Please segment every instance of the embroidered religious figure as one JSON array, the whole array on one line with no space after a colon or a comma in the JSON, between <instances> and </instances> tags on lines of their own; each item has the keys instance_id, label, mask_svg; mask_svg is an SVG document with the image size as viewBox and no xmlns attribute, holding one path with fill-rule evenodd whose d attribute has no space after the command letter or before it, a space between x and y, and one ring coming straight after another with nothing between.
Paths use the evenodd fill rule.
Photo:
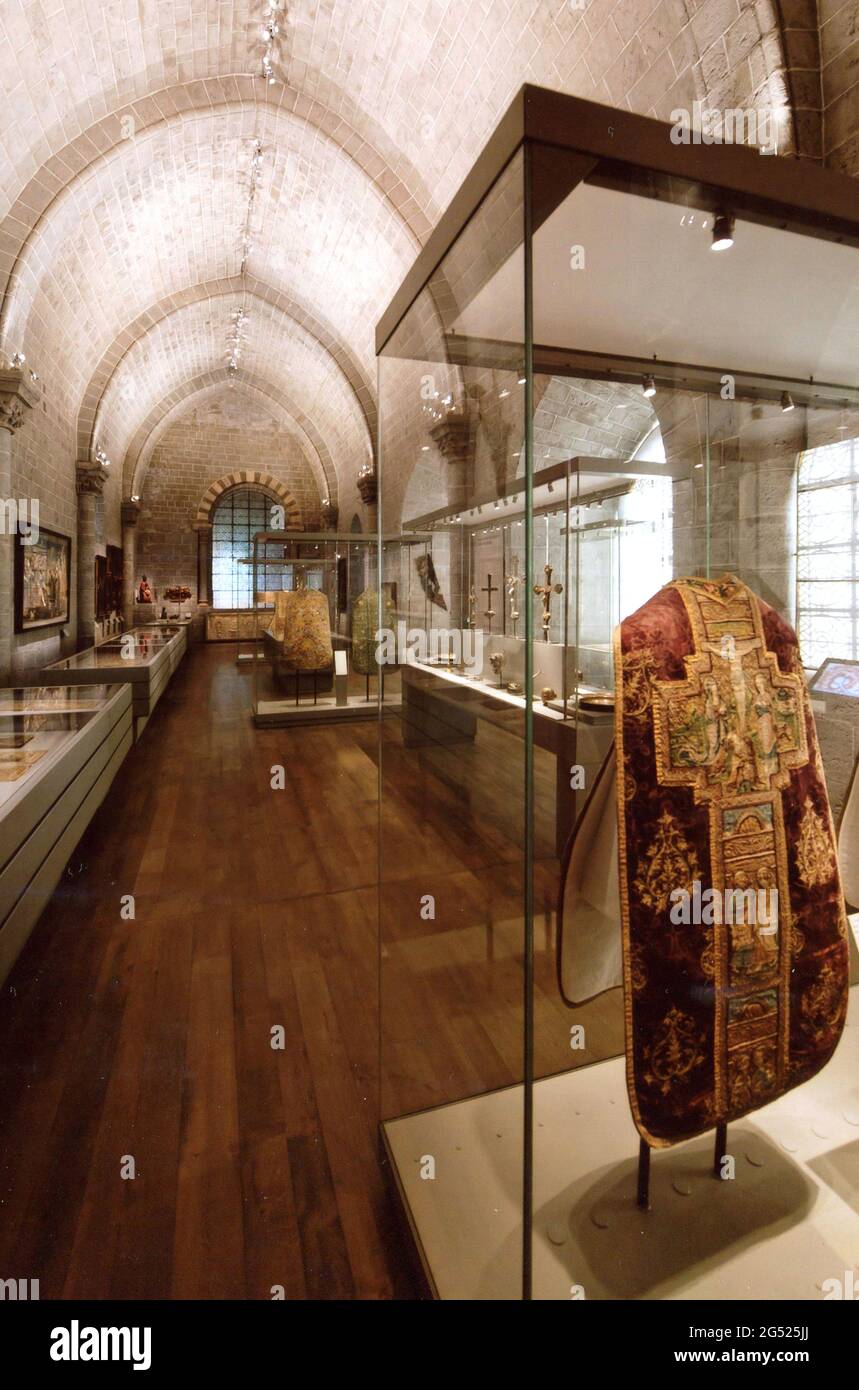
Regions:
<instances>
[{"instance_id":1,"label":"embroidered religious figure","mask_svg":"<svg viewBox=\"0 0 859 1390\"><path fill-rule=\"evenodd\" d=\"M829 803L795 634L781 618L734 576L677 579L621 624L615 635L616 755L624 776L617 809L629 1096L635 1123L649 1145L667 1145L743 1115L813 1076L831 1056L843 1028L847 987L847 934ZM669 905L677 889L689 891L690 881L720 910L693 914L679 924Z\"/></svg>"}]
</instances>

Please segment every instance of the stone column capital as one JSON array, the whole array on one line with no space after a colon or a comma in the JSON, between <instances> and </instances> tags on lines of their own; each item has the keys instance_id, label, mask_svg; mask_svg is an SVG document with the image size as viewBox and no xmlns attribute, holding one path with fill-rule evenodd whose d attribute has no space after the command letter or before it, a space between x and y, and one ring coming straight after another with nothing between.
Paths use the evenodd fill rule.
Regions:
<instances>
[{"instance_id":1,"label":"stone column capital","mask_svg":"<svg viewBox=\"0 0 859 1390\"><path fill-rule=\"evenodd\" d=\"M374 465L367 464L359 471L357 479L357 487L364 505L371 506L377 501L377 477Z\"/></svg>"},{"instance_id":2,"label":"stone column capital","mask_svg":"<svg viewBox=\"0 0 859 1390\"><path fill-rule=\"evenodd\" d=\"M132 500L124 500L121 504L121 524L124 526L136 526L139 519L141 508L139 502Z\"/></svg>"},{"instance_id":3,"label":"stone column capital","mask_svg":"<svg viewBox=\"0 0 859 1390\"><path fill-rule=\"evenodd\" d=\"M76 490L79 495L86 494L102 495L108 476L108 470L101 464L88 461L79 461L76 466Z\"/></svg>"},{"instance_id":4,"label":"stone column capital","mask_svg":"<svg viewBox=\"0 0 859 1390\"><path fill-rule=\"evenodd\" d=\"M192 529L199 534L201 538L212 533L212 520L198 520L193 523Z\"/></svg>"},{"instance_id":5,"label":"stone column capital","mask_svg":"<svg viewBox=\"0 0 859 1390\"><path fill-rule=\"evenodd\" d=\"M40 393L28 371L20 368L0 368L0 428L13 433L24 423L28 412L40 400Z\"/></svg>"},{"instance_id":6,"label":"stone column capital","mask_svg":"<svg viewBox=\"0 0 859 1390\"><path fill-rule=\"evenodd\" d=\"M474 448L474 422L469 413L459 409L450 409L442 420L430 429L430 436L445 459L451 464L464 464L470 461Z\"/></svg>"}]
</instances>

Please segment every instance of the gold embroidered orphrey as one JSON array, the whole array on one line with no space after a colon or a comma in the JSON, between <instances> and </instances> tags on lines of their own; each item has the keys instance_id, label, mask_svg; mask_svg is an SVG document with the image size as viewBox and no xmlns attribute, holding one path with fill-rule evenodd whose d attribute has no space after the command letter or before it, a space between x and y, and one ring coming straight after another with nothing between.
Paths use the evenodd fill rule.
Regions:
<instances>
[{"instance_id":1,"label":"gold embroidered orphrey","mask_svg":"<svg viewBox=\"0 0 859 1390\"><path fill-rule=\"evenodd\" d=\"M618 753L624 758L624 728L630 745L650 749L650 721L656 777L649 804L655 806L647 845L627 864L625 815L636 814L634 804L619 799L621 898L626 963L627 1067L631 1103L638 1128L649 1143L661 1146L757 1107L786 1089L791 1060L791 967L803 939L792 940L791 884L783 796L793 774L818 756L808 745L805 686L798 655L792 671L781 671L776 653L767 648L759 600L739 581L727 575L719 580L678 580L665 588L680 595L691 629L694 651L682 656L686 679L656 679L658 665L648 647L623 651L620 627L615 637ZM658 928L662 960L669 958L677 929L669 926L669 890L689 887L701 873L694 849L658 788L687 788L708 822L711 883L725 909L708 929L709 945L699 960L712 979L712 1079L696 1099L685 1131L650 1134L640 1112L640 1085L677 1096L706 1049L699 1028L670 997L648 1016L648 1036L635 1044L632 1011L642 940ZM832 831L806 796L792 842L795 883L813 889L838 878ZM800 1024L832 1028L843 1003L830 963L794 1001ZM637 932L630 934L630 906L636 913Z\"/></svg>"}]
</instances>

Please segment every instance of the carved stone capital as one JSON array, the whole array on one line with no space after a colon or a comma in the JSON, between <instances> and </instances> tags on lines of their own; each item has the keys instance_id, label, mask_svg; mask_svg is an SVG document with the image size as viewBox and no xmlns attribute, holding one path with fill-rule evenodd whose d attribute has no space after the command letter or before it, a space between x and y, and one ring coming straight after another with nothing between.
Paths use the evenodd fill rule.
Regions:
<instances>
[{"instance_id":1,"label":"carved stone capital","mask_svg":"<svg viewBox=\"0 0 859 1390\"><path fill-rule=\"evenodd\" d=\"M123 526L136 526L139 519L141 508L139 503L131 500L126 500L121 503L121 522Z\"/></svg>"},{"instance_id":2,"label":"carved stone capital","mask_svg":"<svg viewBox=\"0 0 859 1390\"><path fill-rule=\"evenodd\" d=\"M108 471L102 464L86 462L78 462L76 469L76 488L78 495L87 494L102 495L108 476Z\"/></svg>"},{"instance_id":3,"label":"carved stone capital","mask_svg":"<svg viewBox=\"0 0 859 1390\"><path fill-rule=\"evenodd\" d=\"M13 433L24 423L28 411L39 401L40 395L28 372L19 368L0 369L0 429L5 429Z\"/></svg>"},{"instance_id":4,"label":"carved stone capital","mask_svg":"<svg viewBox=\"0 0 859 1390\"><path fill-rule=\"evenodd\" d=\"M430 436L445 459L452 464L465 465L472 459L474 445L474 422L467 413L457 410L450 410L444 419L436 424L430 431Z\"/></svg>"},{"instance_id":5,"label":"carved stone capital","mask_svg":"<svg viewBox=\"0 0 859 1390\"><path fill-rule=\"evenodd\" d=\"M337 503L333 502L328 498L323 498L321 505L321 511L323 527L330 530L336 530L339 516L339 508Z\"/></svg>"},{"instance_id":6,"label":"carved stone capital","mask_svg":"<svg viewBox=\"0 0 859 1390\"><path fill-rule=\"evenodd\" d=\"M377 476L374 468L366 465L359 473L357 479L357 486L363 503L368 506L373 505L377 499Z\"/></svg>"}]
</instances>

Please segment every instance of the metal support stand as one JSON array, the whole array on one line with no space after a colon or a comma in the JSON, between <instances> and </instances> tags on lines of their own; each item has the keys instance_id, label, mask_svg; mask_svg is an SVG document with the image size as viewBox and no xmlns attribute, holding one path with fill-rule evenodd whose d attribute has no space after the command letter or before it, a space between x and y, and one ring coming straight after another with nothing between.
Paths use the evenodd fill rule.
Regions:
<instances>
[{"instance_id":1,"label":"metal support stand","mask_svg":"<svg viewBox=\"0 0 859 1390\"><path fill-rule=\"evenodd\" d=\"M637 1188L637 1206L644 1211L650 1210L650 1147L645 1140L640 1139Z\"/></svg>"},{"instance_id":2,"label":"metal support stand","mask_svg":"<svg viewBox=\"0 0 859 1390\"><path fill-rule=\"evenodd\" d=\"M722 1122L717 1125L715 1133L714 1158L714 1177L721 1179L722 1175L722 1161L727 1153L727 1122Z\"/></svg>"},{"instance_id":3,"label":"metal support stand","mask_svg":"<svg viewBox=\"0 0 859 1390\"><path fill-rule=\"evenodd\" d=\"M637 1204L639 1208L646 1211L651 1209L650 1198L650 1171L651 1149L644 1139L640 1139L637 1184ZM727 1122L722 1122L716 1125L713 1164L713 1176L719 1180L722 1176L722 1160L727 1154Z\"/></svg>"}]
</instances>

